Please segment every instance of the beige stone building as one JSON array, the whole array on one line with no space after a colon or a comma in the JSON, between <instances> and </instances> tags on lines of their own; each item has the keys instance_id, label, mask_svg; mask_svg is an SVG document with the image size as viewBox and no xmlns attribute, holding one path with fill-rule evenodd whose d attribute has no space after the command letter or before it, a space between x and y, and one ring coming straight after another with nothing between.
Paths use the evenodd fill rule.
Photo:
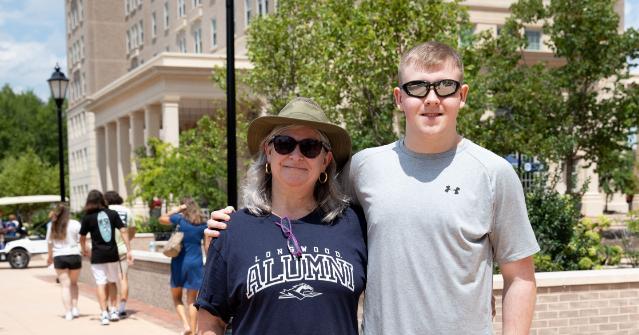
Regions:
<instances>
[{"instance_id":1,"label":"beige stone building","mask_svg":"<svg viewBox=\"0 0 639 335\"><path fill-rule=\"evenodd\" d=\"M224 99L225 92L214 86L210 79L211 70L216 66L224 66L226 57L225 0L65 0L67 23L67 72L69 79L68 141L70 173L71 205L73 210L80 210L89 189L116 190L125 198L132 192L127 176L135 172L132 156L137 148L144 147L150 137L157 137L178 146L180 131L191 128L201 116L214 113L214 100ZM237 0L235 4L235 35L236 69L250 69L245 46L246 28L255 17L273 12L277 6L277 0ZM498 33L507 16L513 0L465 0L475 32L488 29ZM559 62L544 44L546 38L539 25L525 28L530 47L523 54L527 61L545 61L552 65ZM581 181L592 175L590 191L584 199L584 212L588 215L601 214L604 204L604 196L598 190L597 179L591 168L581 170ZM627 210L626 201L619 197L614 199L609 208L621 211ZM617 9L623 18L623 1L617 1Z\"/></svg>"}]
</instances>

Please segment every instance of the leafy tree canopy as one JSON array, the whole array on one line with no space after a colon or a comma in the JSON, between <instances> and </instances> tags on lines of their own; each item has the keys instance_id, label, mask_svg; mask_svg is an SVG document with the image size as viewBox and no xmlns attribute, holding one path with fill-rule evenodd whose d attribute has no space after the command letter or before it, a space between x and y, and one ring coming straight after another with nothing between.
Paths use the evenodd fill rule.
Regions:
<instances>
[{"instance_id":1,"label":"leafy tree canopy","mask_svg":"<svg viewBox=\"0 0 639 335\"><path fill-rule=\"evenodd\" d=\"M639 33L633 29L619 32L619 17L614 8L615 0L586 0L582 1L556 0L520 0L511 7L512 14L496 38L484 34L479 53L484 60L482 78L490 97L489 109L495 110L497 116L484 122L485 133L476 133L488 147L502 153L517 151L549 161L564 162L567 176L573 176L579 160L597 164L596 173L611 176L609 169L623 164L624 152L630 150L627 139L639 121L639 87L624 83L628 76L628 59L639 57ZM530 64L521 55L528 45L523 29L532 24L541 24L544 35L548 37L547 46L561 60L560 65ZM565 182L570 194L575 191L574 178L568 177Z\"/></svg>"},{"instance_id":2,"label":"leafy tree canopy","mask_svg":"<svg viewBox=\"0 0 639 335\"><path fill-rule=\"evenodd\" d=\"M355 151L371 146L385 144L394 140L404 130L393 101L392 90L398 84L397 69L400 56L417 43L429 40L437 40L457 47L461 36L470 30L467 12L458 0L451 1L435 0L428 1L336 0L298 0L292 1L279 1L277 12L254 21L249 28L248 41L248 56L254 67L248 74L247 83L253 91L268 100L269 112L276 113L294 96L306 96L314 99L326 110L332 120L343 123L352 136ZM472 81L472 74L477 71L467 50L463 45L460 49L465 59L467 79Z\"/></svg>"},{"instance_id":3,"label":"leafy tree canopy","mask_svg":"<svg viewBox=\"0 0 639 335\"><path fill-rule=\"evenodd\" d=\"M43 103L33 92L29 92L17 94L6 84L0 91L0 160L7 157L20 155L30 148L44 161L52 165L58 164L58 143L57 112L54 102ZM63 134L66 134L66 122L63 122ZM64 144L66 151L66 142Z\"/></svg>"}]
</instances>

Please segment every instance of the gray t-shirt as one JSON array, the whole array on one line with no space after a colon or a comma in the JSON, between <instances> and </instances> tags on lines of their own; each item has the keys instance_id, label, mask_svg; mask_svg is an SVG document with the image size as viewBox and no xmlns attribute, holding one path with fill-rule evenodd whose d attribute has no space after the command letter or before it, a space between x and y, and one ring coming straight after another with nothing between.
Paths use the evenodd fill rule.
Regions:
<instances>
[{"instance_id":1,"label":"gray t-shirt","mask_svg":"<svg viewBox=\"0 0 639 335\"><path fill-rule=\"evenodd\" d=\"M346 188L366 212L368 239L368 264L363 327L365 335L384 334L492 334L491 305L493 258L500 264L522 259L540 251L528 219L522 187L514 169L504 159L464 138L455 149L440 154L418 154L407 149L401 140L388 145L364 150L354 155L350 164L344 171L348 175Z\"/></svg>"}]
</instances>

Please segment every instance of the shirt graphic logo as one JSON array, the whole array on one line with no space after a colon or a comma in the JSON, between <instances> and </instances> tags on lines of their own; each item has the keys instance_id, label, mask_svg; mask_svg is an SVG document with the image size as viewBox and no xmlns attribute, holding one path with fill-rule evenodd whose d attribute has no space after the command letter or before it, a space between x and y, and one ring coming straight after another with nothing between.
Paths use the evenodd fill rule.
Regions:
<instances>
[{"instance_id":1,"label":"shirt graphic logo","mask_svg":"<svg viewBox=\"0 0 639 335\"><path fill-rule=\"evenodd\" d=\"M312 298L323 294L321 293L315 292L313 287L305 283L301 283L296 285L289 289L285 289L280 292L279 299L286 299L295 298L299 300L302 300L306 298Z\"/></svg>"},{"instance_id":2,"label":"shirt graphic logo","mask_svg":"<svg viewBox=\"0 0 639 335\"><path fill-rule=\"evenodd\" d=\"M459 194L460 189L461 191L460 187L455 187L457 188L453 189L452 190L456 195ZM447 185L444 191L447 193L451 190L451 186Z\"/></svg>"},{"instance_id":3,"label":"shirt graphic logo","mask_svg":"<svg viewBox=\"0 0 639 335\"><path fill-rule=\"evenodd\" d=\"M107 243L111 241L112 237L111 223L106 213L102 212L100 212L97 218L99 230L102 238Z\"/></svg>"}]
</instances>

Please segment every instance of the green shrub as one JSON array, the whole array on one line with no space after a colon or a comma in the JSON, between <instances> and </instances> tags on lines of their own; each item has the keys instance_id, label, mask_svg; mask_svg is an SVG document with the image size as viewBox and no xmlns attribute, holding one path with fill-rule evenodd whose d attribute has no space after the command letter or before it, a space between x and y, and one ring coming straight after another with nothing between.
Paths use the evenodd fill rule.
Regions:
<instances>
[{"instance_id":1,"label":"green shrub","mask_svg":"<svg viewBox=\"0 0 639 335\"><path fill-rule=\"evenodd\" d=\"M623 231L622 236L622 244L624 253L630 263L632 267L639 267L639 250L634 248L632 242L634 237L635 239L639 237L639 211L633 211L629 213L630 219L626 222L627 228Z\"/></svg>"},{"instance_id":2,"label":"green shrub","mask_svg":"<svg viewBox=\"0 0 639 335\"><path fill-rule=\"evenodd\" d=\"M135 223L137 228L137 232L142 233L168 232L172 231L172 226L168 225L164 225L160 224L158 218L149 218L147 222L142 222L144 221L135 219Z\"/></svg>"},{"instance_id":3,"label":"green shrub","mask_svg":"<svg viewBox=\"0 0 639 335\"><path fill-rule=\"evenodd\" d=\"M580 219L579 202L579 196L563 195L547 185L545 178L540 178L539 182L532 185L528 190L526 201L530 220L541 250L534 258L536 270L540 272L549 271L574 270L586 270L600 268L604 265L616 265L620 263L624 251L619 246L606 246L601 244L601 231L611 226L611 220L603 216L595 220L587 218Z\"/></svg>"},{"instance_id":4,"label":"green shrub","mask_svg":"<svg viewBox=\"0 0 639 335\"><path fill-rule=\"evenodd\" d=\"M539 256L535 257L535 264L537 271L555 271L564 269L566 249L570 243L574 234L574 227L579 221L580 216L578 199L569 195L562 195L553 188L546 186L546 178L541 178L538 182L533 184L528 190L526 197L526 202L530 221L541 249Z\"/></svg>"}]
</instances>

